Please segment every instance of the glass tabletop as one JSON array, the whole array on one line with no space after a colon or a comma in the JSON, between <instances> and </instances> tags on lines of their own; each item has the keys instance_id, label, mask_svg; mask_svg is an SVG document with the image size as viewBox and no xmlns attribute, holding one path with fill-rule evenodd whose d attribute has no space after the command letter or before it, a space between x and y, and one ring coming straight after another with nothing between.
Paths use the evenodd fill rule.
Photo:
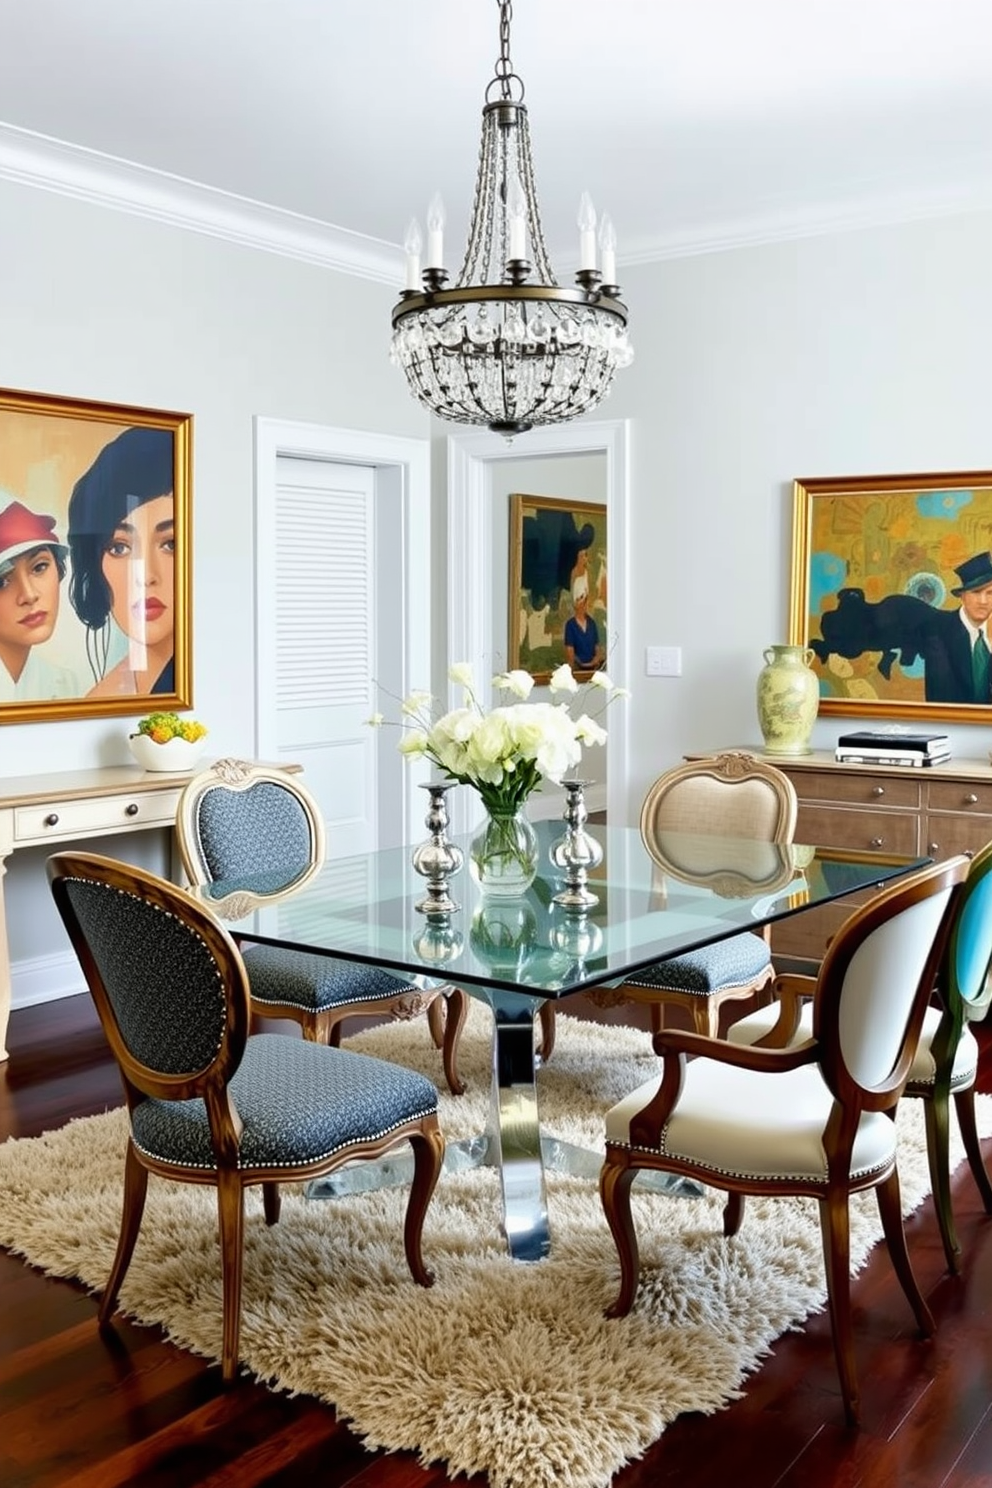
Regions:
<instances>
[{"instance_id":1,"label":"glass tabletop","mask_svg":"<svg viewBox=\"0 0 992 1488\"><path fill-rule=\"evenodd\" d=\"M877 885L926 863L928 859L683 833L662 833L648 847L638 829L596 826L590 830L604 848L603 862L588 879L599 903L581 914L553 902L562 884L549 860L549 848L563 832L560 820L536 823L543 867L526 897L505 901L483 900L468 870L468 837L452 839L465 850L465 866L451 879L450 892L459 909L443 917L426 916L415 907L425 894L425 880L412 868L412 847L400 847L325 862L298 873L249 874L193 890L238 939L322 952L403 972L552 998L586 987L613 982L653 963Z\"/></svg>"}]
</instances>

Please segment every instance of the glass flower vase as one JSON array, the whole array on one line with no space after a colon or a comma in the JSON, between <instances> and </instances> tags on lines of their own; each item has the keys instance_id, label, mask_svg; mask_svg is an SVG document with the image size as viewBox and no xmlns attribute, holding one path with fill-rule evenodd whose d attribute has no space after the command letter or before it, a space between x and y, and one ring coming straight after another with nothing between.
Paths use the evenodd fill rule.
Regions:
<instances>
[{"instance_id":1,"label":"glass flower vase","mask_svg":"<svg viewBox=\"0 0 992 1488\"><path fill-rule=\"evenodd\" d=\"M486 820L471 840L469 851L470 872L484 898L512 899L522 896L531 885L537 873L539 854L536 832L521 808L504 812L494 812L487 809Z\"/></svg>"}]
</instances>

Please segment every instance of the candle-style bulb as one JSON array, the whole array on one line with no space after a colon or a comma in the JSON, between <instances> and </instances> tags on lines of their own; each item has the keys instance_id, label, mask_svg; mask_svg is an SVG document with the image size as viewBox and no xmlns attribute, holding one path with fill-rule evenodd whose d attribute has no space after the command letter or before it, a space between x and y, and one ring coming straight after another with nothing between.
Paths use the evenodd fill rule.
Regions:
<instances>
[{"instance_id":1,"label":"candle-style bulb","mask_svg":"<svg viewBox=\"0 0 992 1488\"><path fill-rule=\"evenodd\" d=\"M518 178L514 177L507 194L506 209L508 224L508 258L512 260L523 260L526 256L526 200Z\"/></svg>"},{"instance_id":2,"label":"candle-style bulb","mask_svg":"<svg viewBox=\"0 0 992 1488\"><path fill-rule=\"evenodd\" d=\"M421 231L417 219L413 217L407 227L404 243L404 249L406 257L406 276L405 287L409 290L416 290L420 288L420 259L423 243Z\"/></svg>"},{"instance_id":3,"label":"candle-style bulb","mask_svg":"<svg viewBox=\"0 0 992 1488\"><path fill-rule=\"evenodd\" d=\"M579 270L595 270L596 266L596 213L588 192L583 192L580 201L577 222L580 231Z\"/></svg>"},{"instance_id":4,"label":"candle-style bulb","mask_svg":"<svg viewBox=\"0 0 992 1488\"><path fill-rule=\"evenodd\" d=\"M598 236L598 241L601 254L601 264L602 282L606 285L614 285L616 281L616 232L610 216L604 212L600 220Z\"/></svg>"},{"instance_id":5,"label":"candle-style bulb","mask_svg":"<svg viewBox=\"0 0 992 1488\"><path fill-rule=\"evenodd\" d=\"M427 268L443 269L443 231L445 223L445 211L441 195L436 192L432 198L428 207L426 220L427 226Z\"/></svg>"}]
</instances>

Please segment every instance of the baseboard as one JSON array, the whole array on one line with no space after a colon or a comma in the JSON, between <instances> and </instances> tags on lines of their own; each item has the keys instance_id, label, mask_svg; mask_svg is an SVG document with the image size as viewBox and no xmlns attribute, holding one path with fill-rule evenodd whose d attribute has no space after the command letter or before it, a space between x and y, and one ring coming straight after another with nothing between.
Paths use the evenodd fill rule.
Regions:
<instances>
[{"instance_id":1,"label":"baseboard","mask_svg":"<svg viewBox=\"0 0 992 1488\"><path fill-rule=\"evenodd\" d=\"M23 959L11 966L12 1008L30 1007L87 991L86 986L77 958L70 952Z\"/></svg>"}]
</instances>

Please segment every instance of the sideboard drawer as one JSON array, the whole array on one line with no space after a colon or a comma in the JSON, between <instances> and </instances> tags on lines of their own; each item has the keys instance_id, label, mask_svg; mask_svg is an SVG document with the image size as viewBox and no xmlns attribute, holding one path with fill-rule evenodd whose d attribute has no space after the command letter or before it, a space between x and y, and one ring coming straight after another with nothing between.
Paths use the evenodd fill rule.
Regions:
<instances>
[{"instance_id":1,"label":"sideboard drawer","mask_svg":"<svg viewBox=\"0 0 992 1488\"><path fill-rule=\"evenodd\" d=\"M992 815L992 785L981 782L965 781L948 781L930 780L929 784L928 803L930 811L945 811Z\"/></svg>"},{"instance_id":2,"label":"sideboard drawer","mask_svg":"<svg viewBox=\"0 0 992 1488\"><path fill-rule=\"evenodd\" d=\"M973 856L992 840L992 819L985 817L972 817L963 813L953 814L928 813L925 823L926 840L921 851L938 860L961 853Z\"/></svg>"},{"instance_id":3,"label":"sideboard drawer","mask_svg":"<svg viewBox=\"0 0 992 1488\"><path fill-rule=\"evenodd\" d=\"M803 770L794 772L791 777L800 801L819 801L849 805L885 806L890 808L917 811L921 803L921 782L913 775L888 774L875 776L859 773L846 774L837 769L830 771Z\"/></svg>"},{"instance_id":4,"label":"sideboard drawer","mask_svg":"<svg viewBox=\"0 0 992 1488\"><path fill-rule=\"evenodd\" d=\"M819 806L800 803L795 841L826 847L848 848L860 851L876 851L914 857L918 851L918 815L894 811L859 811L826 804Z\"/></svg>"},{"instance_id":5,"label":"sideboard drawer","mask_svg":"<svg viewBox=\"0 0 992 1488\"><path fill-rule=\"evenodd\" d=\"M57 801L17 808L14 812L14 840L17 846L65 840L97 833L123 832L136 827L145 828L153 825L170 826L174 824L181 788L172 790Z\"/></svg>"}]
</instances>

